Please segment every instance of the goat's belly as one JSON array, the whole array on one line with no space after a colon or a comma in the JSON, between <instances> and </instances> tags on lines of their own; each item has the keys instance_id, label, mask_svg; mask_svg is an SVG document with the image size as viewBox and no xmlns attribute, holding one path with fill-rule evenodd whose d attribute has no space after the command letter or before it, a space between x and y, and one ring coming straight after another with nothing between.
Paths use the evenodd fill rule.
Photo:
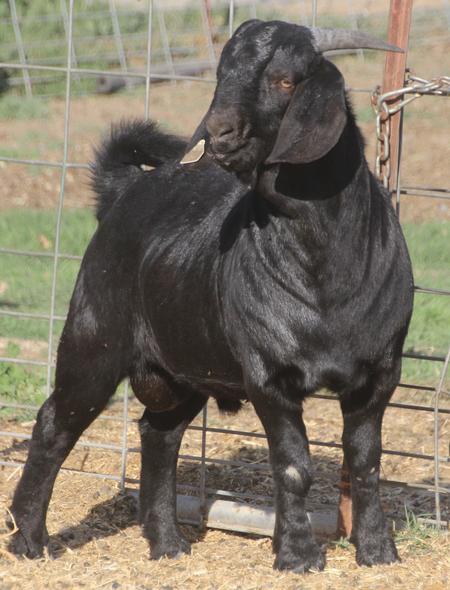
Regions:
<instances>
[{"instance_id":1,"label":"goat's belly","mask_svg":"<svg viewBox=\"0 0 450 590\"><path fill-rule=\"evenodd\" d=\"M193 309L185 313L178 313L173 307L170 314L159 313L157 318L153 316L149 331L154 341L154 362L162 367L176 379L180 381L187 381L198 390L213 395L224 395L242 389L242 369L220 329L217 321L207 320Z\"/></svg>"},{"instance_id":2,"label":"goat's belly","mask_svg":"<svg viewBox=\"0 0 450 590\"><path fill-rule=\"evenodd\" d=\"M212 397L221 402L226 406L228 401L231 405L236 400L245 400L249 398L246 393L242 382L231 382L203 379L203 380L193 377L188 378L190 386L198 392L204 394L205 396Z\"/></svg>"},{"instance_id":3,"label":"goat's belly","mask_svg":"<svg viewBox=\"0 0 450 590\"><path fill-rule=\"evenodd\" d=\"M242 382L242 369L220 329L219 322L211 318L205 319L204 314L198 314L195 309L177 313L177 309L172 308L167 314L160 312L157 318L153 317L150 331L154 340L158 363L176 378L185 379L197 383L199 387L213 387L218 390L222 387L229 390L228 383L232 389Z\"/></svg>"},{"instance_id":4,"label":"goat's belly","mask_svg":"<svg viewBox=\"0 0 450 590\"><path fill-rule=\"evenodd\" d=\"M183 375L174 375L170 376L151 371L146 374L132 375L130 381L133 391L140 402L153 412L159 412L168 411L174 408L184 401L189 392L193 390L206 396L216 398L220 408L226 411L237 411L241 405L236 401L248 399L241 384L215 381L211 379L207 380ZM190 386L187 390L185 385Z\"/></svg>"}]
</instances>

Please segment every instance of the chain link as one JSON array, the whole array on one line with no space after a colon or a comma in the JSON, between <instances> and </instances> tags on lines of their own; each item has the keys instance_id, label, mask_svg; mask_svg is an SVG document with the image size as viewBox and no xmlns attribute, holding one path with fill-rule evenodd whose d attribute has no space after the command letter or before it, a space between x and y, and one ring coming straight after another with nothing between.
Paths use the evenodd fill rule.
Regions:
<instances>
[{"instance_id":1,"label":"chain link","mask_svg":"<svg viewBox=\"0 0 450 590\"><path fill-rule=\"evenodd\" d=\"M381 93L381 88L378 86L372 94L371 102L376 115L376 138L377 136L375 170L377 176L386 188L388 188L391 173L390 148L390 135L391 131L390 118L395 114L403 109L406 105L422 96L429 95L433 95L450 96L450 76L444 76L427 80L412 75L408 72L404 87L397 90Z\"/></svg>"}]
</instances>

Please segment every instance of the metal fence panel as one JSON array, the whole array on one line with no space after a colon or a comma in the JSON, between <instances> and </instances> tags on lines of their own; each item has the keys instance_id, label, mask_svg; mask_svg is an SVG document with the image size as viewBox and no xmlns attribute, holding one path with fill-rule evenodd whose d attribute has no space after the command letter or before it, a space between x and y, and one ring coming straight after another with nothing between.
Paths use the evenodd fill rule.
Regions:
<instances>
[{"instance_id":1,"label":"metal fence panel","mask_svg":"<svg viewBox=\"0 0 450 590\"><path fill-rule=\"evenodd\" d=\"M185 30L183 2L164 3L148 0L144 11L137 12L109 0L94 11L87 11L83 2L61 0L60 8L34 18L33 27L49 23L62 33L48 39L45 47L37 47L22 33L31 25L17 9L15 0L9 0L10 14L2 19L2 27L9 32L0 38L0 68L11 72L11 85L18 97L46 96L61 93L63 79L64 123L62 142L58 159L16 157L0 154L0 162L5 166L28 166L59 170L59 185L52 248L45 252L10 248L0 243L0 256L28 257L49 264L50 282L46 311L15 310L0 304L0 319L11 318L48 323L46 361L5 355L0 357L0 365L29 365L45 371L45 387L47 394L51 393L58 333L65 317L58 306L58 276L62 263L80 264L80 255L62 250L63 221L68 172L74 170L86 171L89 164L71 161L71 109L74 96L96 90L95 85L81 83L74 93L74 83L90 78L105 80L103 91L119 90L121 83L129 87L141 82L145 85L143 112L146 118L151 114L150 101L153 84L159 81L185 81L212 85L217 57L226 36L245 18L275 14L307 24L329 24L331 19L357 28L364 19L367 1L361 0L345 3L302 0L280 2L275 8L265 1L216 1L198 0L191 11L194 30L201 40L201 48L178 46L177 34ZM210 526L216 526L222 521L223 527L256 532L270 530L273 515L267 507L271 495L231 486L228 490L208 485L208 469L212 466L228 469L235 480L251 472L268 472L268 460L219 459L207 445L212 436L243 437L248 441L265 442L265 434L233 426L222 427L212 422L207 408L189 431L200 436L196 452L181 454L181 461L199 466L198 479L195 485L180 485L180 493L198 496L198 502L183 501L185 520L209 512ZM449 465L450 459L442 439L441 424L450 411L446 379L450 353L426 354L406 353L405 358L418 362L437 363L442 369L435 383L402 383L399 389L423 392L427 401L393 401L390 407L413 412L419 421L423 415L433 416L433 453L386 448L384 454L428 462L434 465L434 478L430 482L392 481L386 484L431 491L435 497L434 520L439 523L444 519L441 499L448 496L450 492L441 480L442 467ZM99 441L83 440L76 446L121 456L119 463L101 473L93 470L70 470L96 477L105 477L116 480L124 487L138 482L128 472L130 457L138 451L130 436L129 425L137 420L137 409L126 384L115 403L99 421L117 429L116 442L109 442L107 430ZM427 94L448 94L448 78L443 77L439 88L434 81L412 78L412 84L401 91L405 97ZM450 189L443 188L399 186L396 191L397 209L401 199L412 195L432 199L449 199ZM259 503L261 512L243 526L231 503L227 506L212 503L212 498ZM110 24L104 34L78 35L79 24L88 19L99 22L109 18ZM14 440L29 440L29 431L16 431L12 425L10 429L0 430L0 436L7 446ZM0 408L16 411L35 412L36 404L0 400ZM448 290L424 284L416 289L419 293L432 297L450 295ZM338 440L313 440L310 445L325 449L341 448ZM430 18L442 13L449 19L448 2L436 2ZM136 18L146 21L135 33L127 24ZM19 467L21 463L12 459L1 459L0 466ZM337 403L333 395L318 394L323 403ZM383 112L386 97L378 97L379 118ZM375 29L386 23L381 15L374 24ZM421 2L417 2L416 10L422 10ZM419 34L411 41L418 44ZM447 33L450 21L444 21ZM439 42L440 36L427 42Z\"/></svg>"}]
</instances>

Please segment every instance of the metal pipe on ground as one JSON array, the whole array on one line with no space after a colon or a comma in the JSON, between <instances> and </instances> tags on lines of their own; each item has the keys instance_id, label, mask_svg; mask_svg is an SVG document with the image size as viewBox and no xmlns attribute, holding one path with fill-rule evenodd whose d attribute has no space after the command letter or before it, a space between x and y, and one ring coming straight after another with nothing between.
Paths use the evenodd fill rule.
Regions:
<instances>
[{"instance_id":1,"label":"metal pipe on ground","mask_svg":"<svg viewBox=\"0 0 450 590\"><path fill-rule=\"evenodd\" d=\"M275 520L275 508L265 506L257 507L240 502L212 499L207 500L204 509L204 519L202 513L201 498L193 496L177 495L177 514L179 522L184 524L201 525L204 521L205 527L272 537L274 532ZM333 534L336 529L336 515L334 511L317 511L307 514L315 535L322 536L328 536ZM133 489L126 489L128 493L138 501L138 491Z\"/></svg>"}]
</instances>

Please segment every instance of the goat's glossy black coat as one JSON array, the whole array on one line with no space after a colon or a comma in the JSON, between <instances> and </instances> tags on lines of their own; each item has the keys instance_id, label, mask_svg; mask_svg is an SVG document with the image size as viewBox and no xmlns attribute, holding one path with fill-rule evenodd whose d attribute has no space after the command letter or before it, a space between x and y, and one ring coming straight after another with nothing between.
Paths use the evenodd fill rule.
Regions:
<instances>
[{"instance_id":1,"label":"goat's glossy black coat","mask_svg":"<svg viewBox=\"0 0 450 590\"><path fill-rule=\"evenodd\" d=\"M120 314L130 353L129 367L136 379L143 378L154 367L208 395L245 398L243 376L258 388L281 373L296 378L291 398L297 404L304 396L325 386L342 394L366 383L372 362L377 365L384 356L391 357L397 341L404 335L406 317L410 310L410 275L404 242L394 213L386 195L368 174L363 158L350 186L333 198L298 201L298 217L290 218L259 193L249 189L206 156L198 164L170 164L149 173L134 182L113 209L105 216L88 250L74 301L77 321L84 322L90 311L85 304L94 294L102 300L107 292L129 302ZM392 316L391 309L404 308L404 314ZM343 150L343 176L346 155Z\"/></svg>"},{"instance_id":2,"label":"goat's glossy black coat","mask_svg":"<svg viewBox=\"0 0 450 590\"><path fill-rule=\"evenodd\" d=\"M281 43L278 28L292 25L252 22L240 28L223 57L215 99L194 139L206 138L207 152L197 163L183 164L177 161L187 148L181 140L159 133L153 124L137 123L121 126L99 152L94 170L94 185L99 195L99 225L83 260L59 349L55 392L40 412L25 473L14 498L13 511L23 528L12 543L17 552L38 555L45 540L44 520L53 481L61 463L83 430L101 411L120 380L128 376L135 393L147 408L141 423L142 448L141 518L154 558L190 550L177 528L175 512L175 472L177 453L184 429L210 396L214 396L222 409L237 410L242 399L251 400L267 432L276 489L277 519L274 541L277 568L301 571L324 566L324 558L313 539L303 504L312 478L307 439L300 413L303 398L324 387L338 393L344 417L344 451L351 471L355 509L353 534L359 564L388 563L398 558L378 498L381 421L385 407L399 379L401 351L412 309L412 275L403 236L387 194L368 171L363 143L343 91L343 81L336 68L315 54L305 29L300 48L299 81L294 95L274 94L280 59L274 67L267 52L265 72L275 71L262 86L265 96L263 121L272 107L273 117L261 133L244 97L236 108L236 87L221 85L221 77L241 42L248 48L259 43ZM151 173L140 170L142 162L158 166Z\"/></svg>"}]
</instances>

